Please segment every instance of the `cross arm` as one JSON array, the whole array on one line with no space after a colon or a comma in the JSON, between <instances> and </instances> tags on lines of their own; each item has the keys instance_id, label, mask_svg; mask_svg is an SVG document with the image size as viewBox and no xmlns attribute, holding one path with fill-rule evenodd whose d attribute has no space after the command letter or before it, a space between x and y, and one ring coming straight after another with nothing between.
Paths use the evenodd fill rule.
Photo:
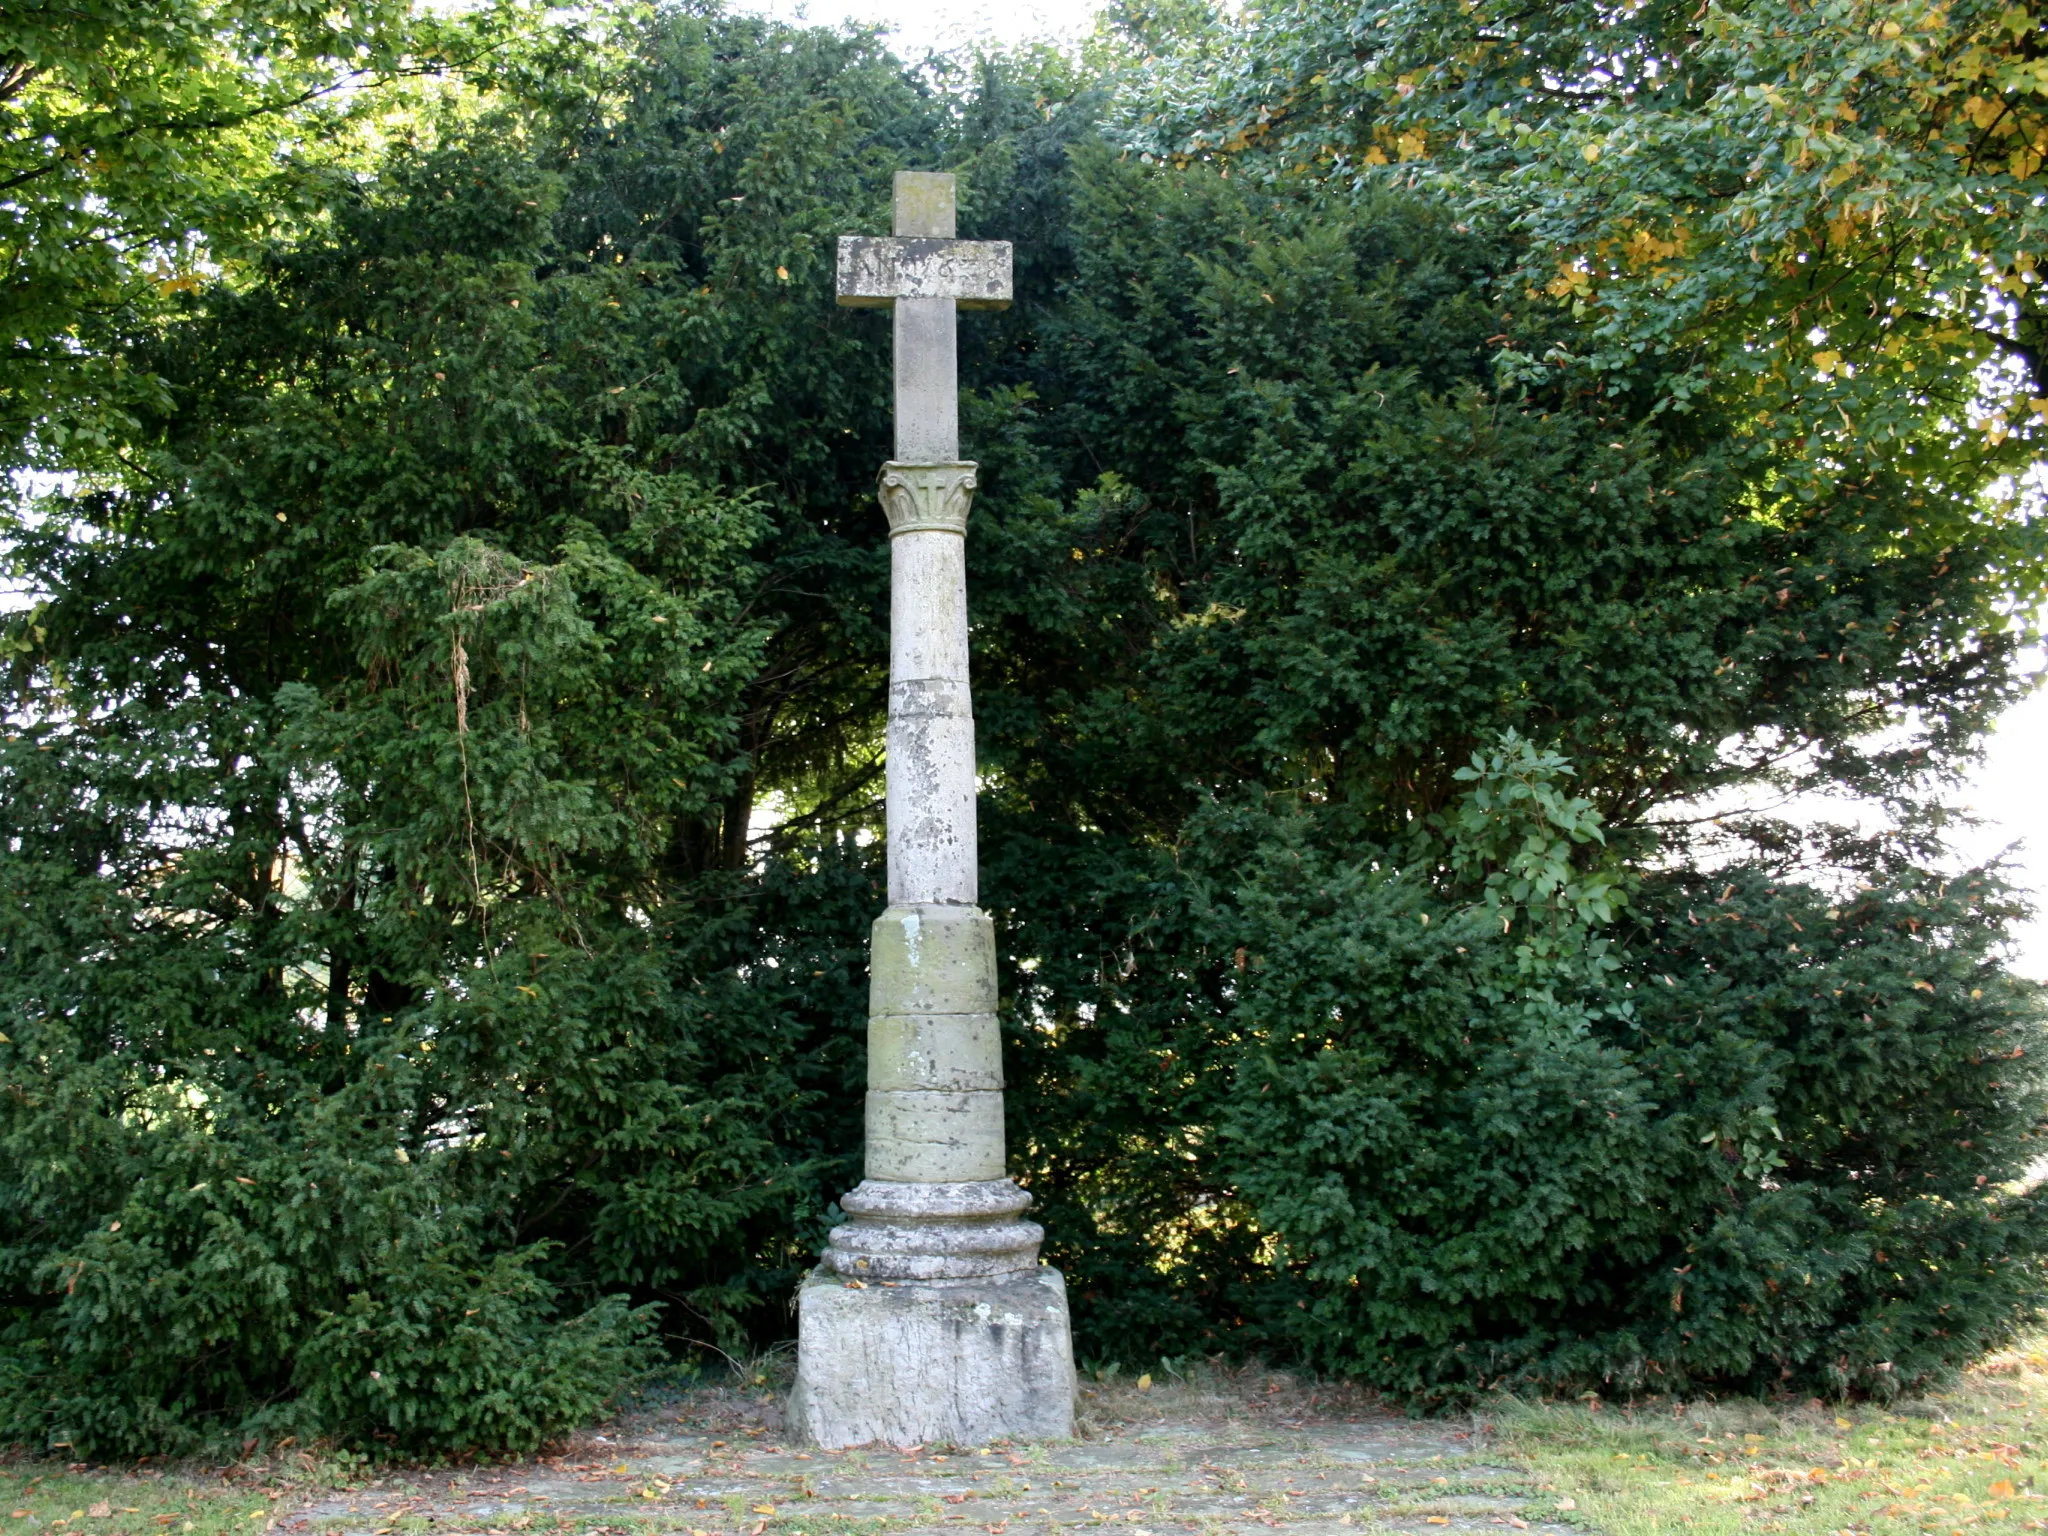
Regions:
<instances>
[{"instance_id":1,"label":"cross arm","mask_svg":"<svg viewBox=\"0 0 2048 1536\"><path fill-rule=\"evenodd\" d=\"M1007 309L1012 293L1012 244L939 238L842 236L837 242L837 303L850 307L888 308L899 298L953 299L961 309Z\"/></svg>"}]
</instances>

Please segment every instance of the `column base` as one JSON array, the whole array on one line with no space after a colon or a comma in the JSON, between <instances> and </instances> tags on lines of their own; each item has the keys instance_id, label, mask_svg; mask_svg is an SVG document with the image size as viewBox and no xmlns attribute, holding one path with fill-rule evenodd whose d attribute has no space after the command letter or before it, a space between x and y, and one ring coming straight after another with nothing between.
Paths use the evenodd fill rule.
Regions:
<instances>
[{"instance_id":1,"label":"column base","mask_svg":"<svg viewBox=\"0 0 2048 1536\"><path fill-rule=\"evenodd\" d=\"M899 1446L939 1443L978 1445L1001 1439L1057 1439L1071 1437L1076 1384L1063 1276L1047 1267L989 1279L946 1282L851 1282L821 1265L801 1287L798 1379L788 1406L791 1435L827 1450L878 1442Z\"/></svg>"},{"instance_id":2,"label":"column base","mask_svg":"<svg viewBox=\"0 0 2048 1536\"><path fill-rule=\"evenodd\" d=\"M900 1183L869 1179L840 1199L849 1222L832 1230L829 1247L822 1256L823 1268L847 1279L905 1281L992 1279L1005 1274L1036 1271L1043 1228L1017 1219L1031 1202L1031 1196L1008 1179L954 1183Z\"/></svg>"}]
</instances>

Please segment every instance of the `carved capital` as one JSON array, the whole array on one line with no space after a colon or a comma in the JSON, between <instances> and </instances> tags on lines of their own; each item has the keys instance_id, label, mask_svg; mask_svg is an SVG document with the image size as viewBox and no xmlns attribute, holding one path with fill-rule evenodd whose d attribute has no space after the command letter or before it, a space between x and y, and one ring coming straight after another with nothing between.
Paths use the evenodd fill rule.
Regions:
<instances>
[{"instance_id":1,"label":"carved capital","mask_svg":"<svg viewBox=\"0 0 2048 1536\"><path fill-rule=\"evenodd\" d=\"M976 463L911 464L891 461L883 465L877 491L889 523L891 537L910 532L934 531L964 534L974 492L978 484Z\"/></svg>"}]
</instances>

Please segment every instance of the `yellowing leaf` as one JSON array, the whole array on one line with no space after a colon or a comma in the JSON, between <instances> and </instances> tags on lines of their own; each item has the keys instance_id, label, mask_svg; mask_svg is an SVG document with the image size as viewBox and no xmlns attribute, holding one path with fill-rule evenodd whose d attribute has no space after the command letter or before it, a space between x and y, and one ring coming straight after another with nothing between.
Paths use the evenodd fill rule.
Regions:
<instances>
[{"instance_id":1,"label":"yellowing leaf","mask_svg":"<svg viewBox=\"0 0 2048 1536\"><path fill-rule=\"evenodd\" d=\"M1590 288L1590 275L1582 268L1568 264L1560 268L1558 275L1547 285L1547 290L1554 298L1585 294Z\"/></svg>"},{"instance_id":2,"label":"yellowing leaf","mask_svg":"<svg viewBox=\"0 0 2048 1536\"><path fill-rule=\"evenodd\" d=\"M1832 374L1840 367L1842 360L1839 352L1831 350L1816 352L1813 360L1815 368L1823 374Z\"/></svg>"},{"instance_id":3,"label":"yellowing leaf","mask_svg":"<svg viewBox=\"0 0 2048 1536\"><path fill-rule=\"evenodd\" d=\"M1154 1380L1148 1372L1140 1376L1136 1384L1140 1392L1150 1392Z\"/></svg>"},{"instance_id":4,"label":"yellowing leaf","mask_svg":"<svg viewBox=\"0 0 2048 1536\"><path fill-rule=\"evenodd\" d=\"M776 1512L772 1505L765 1504L761 1504L752 1507L752 1512L761 1515L772 1515Z\"/></svg>"},{"instance_id":5,"label":"yellowing leaf","mask_svg":"<svg viewBox=\"0 0 2048 1536\"><path fill-rule=\"evenodd\" d=\"M1588 143L1582 147L1581 154L1583 159L1589 164L1597 162L1602 153L1602 146L1596 143Z\"/></svg>"},{"instance_id":6,"label":"yellowing leaf","mask_svg":"<svg viewBox=\"0 0 2048 1536\"><path fill-rule=\"evenodd\" d=\"M1999 1479L1989 1485L1988 1491L1993 1497L2008 1498L2015 1496L2016 1490L2014 1483L2006 1479Z\"/></svg>"},{"instance_id":7,"label":"yellowing leaf","mask_svg":"<svg viewBox=\"0 0 2048 1536\"><path fill-rule=\"evenodd\" d=\"M790 281L790 275L786 267L779 266L775 269L778 280L785 282Z\"/></svg>"}]
</instances>

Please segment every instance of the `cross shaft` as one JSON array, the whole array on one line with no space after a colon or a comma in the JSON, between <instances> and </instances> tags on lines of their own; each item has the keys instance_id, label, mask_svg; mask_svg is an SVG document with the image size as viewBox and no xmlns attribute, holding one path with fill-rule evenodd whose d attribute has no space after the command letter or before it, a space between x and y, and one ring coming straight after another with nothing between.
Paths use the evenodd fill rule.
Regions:
<instances>
[{"instance_id":1,"label":"cross shaft","mask_svg":"<svg viewBox=\"0 0 2048 1536\"><path fill-rule=\"evenodd\" d=\"M894 309L895 458L883 466L878 493L890 525L891 595L886 807L889 905L872 926L864 1180L839 1202L847 1215L802 1294L798 1378L790 1413L799 1434L828 1446L1069 1434L1074 1375L1063 1281L1036 1258L1043 1229L1020 1219L1031 1198L1007 1177L994 927L978 902L974 723L971 708L964 538L978 467L959 458L956 316L958 308L1002 308L1011 296L1009 244L956 240L953 177L903 172L896 177L893 238L842 237L837 251L840 304Z\"/></svg>"}]
</instances>

